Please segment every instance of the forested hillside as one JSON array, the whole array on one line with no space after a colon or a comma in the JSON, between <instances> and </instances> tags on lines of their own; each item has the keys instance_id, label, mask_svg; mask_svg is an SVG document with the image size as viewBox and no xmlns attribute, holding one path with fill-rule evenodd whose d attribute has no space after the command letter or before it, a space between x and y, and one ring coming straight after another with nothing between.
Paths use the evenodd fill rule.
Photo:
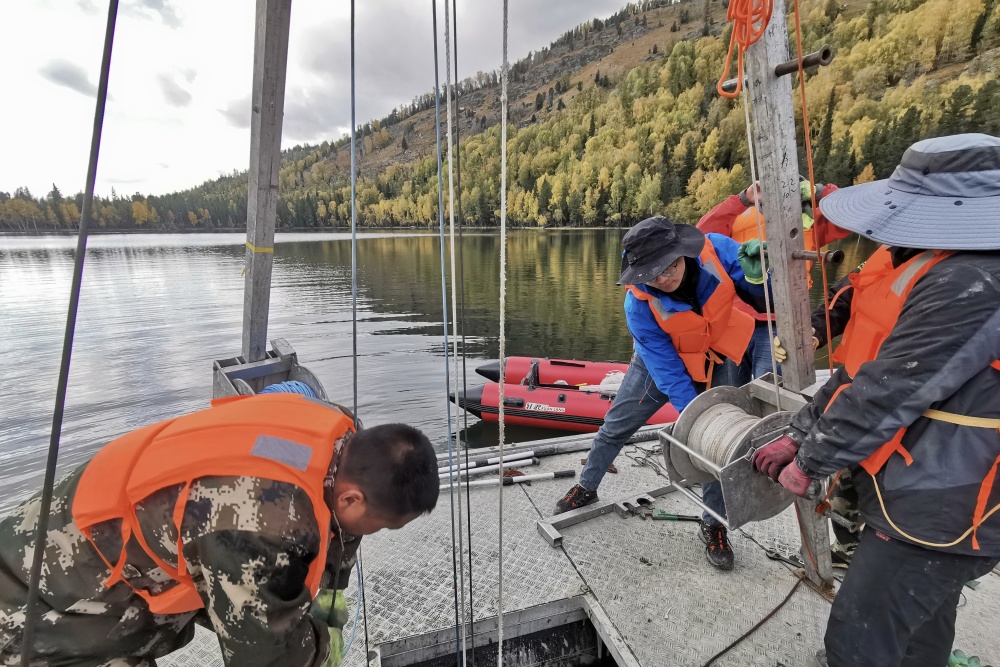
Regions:
<instances>
[{"instance_id":1,"label":"forested hillside","mask_svg":"<svg viewBox=\"0 0 1000 667\"><path fill-rule=\"evenodd\" d=\"M508 140L508 220L517 225L625 225L653 213L664 213L691 222L722 198L748 185L746 130L742 105L717 96L715 85L724 65L729 36L723 0L692 0L674 4L651 0L628 6L612 18L584 23L512 67ZM807 52L829 43L838 52L833 64L808 76L809 117L818 179L843 185L888 176L908 144L925 137L971 131L1000 135L1000 0L872 0L802 0L804 45ZM434 95L430 93L359 129L358 222L364 226L434 225L437 221L437 170L434 149ZM246 214L246 172L237 172L187 191L160 196L113 197L95 202L95 224L106 229L192 230L243 227ZM461 214L466 224L492 226L499 222L500 154L499 88L497 71L465 79L457 89L461 139ZM349 140L285 150L279 185L279 228L342 228L350 224ZM0 195L0 228L27 231L75 227L83 195L65 198L56 188L39 199L23 189Z\"/></svg>"}]
</instances>

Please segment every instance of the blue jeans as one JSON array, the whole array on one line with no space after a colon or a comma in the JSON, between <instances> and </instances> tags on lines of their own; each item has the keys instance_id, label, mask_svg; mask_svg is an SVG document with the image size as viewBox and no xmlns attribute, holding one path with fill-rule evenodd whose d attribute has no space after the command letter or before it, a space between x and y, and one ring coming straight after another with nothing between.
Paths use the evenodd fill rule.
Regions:
<instances>
[{"instance_id":1,"label":"blue jeans","mask_svg":"<svg viewBox=\"0 0 1000 667\"><path fill-rule=\"evenodd\" d=\"M658 390L640 356L635 354L616 396L592 444L586 463L580 476L580 485L589 490L596 491L607 470L627 441L658 410L668 401L668 397ZM703 484L703 500L706 505L722 516L726 516L721 486L718 482ZM707 524L718 525L718 521L705 512L703 519Z\"/></svg>"},{"instance_id":2,"label":"blue jeans","mask_svg":"<svg viewBox=\"0 0 1000 667\"><path fill-rule=\"evenodd\" d=\"M714 371L712 386L742 386L759 377L772 372L772 349L767 325L761 325L756 327L740 365L738 365L728 358ZM777 371L780 375L780 364Z\"/></svg>"}]
</instances>

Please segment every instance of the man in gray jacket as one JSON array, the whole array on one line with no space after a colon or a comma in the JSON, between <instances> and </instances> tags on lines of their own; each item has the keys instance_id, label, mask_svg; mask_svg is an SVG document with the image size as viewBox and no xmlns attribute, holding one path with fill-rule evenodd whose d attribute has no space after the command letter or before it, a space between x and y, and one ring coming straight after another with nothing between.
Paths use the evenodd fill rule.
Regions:
<instances>
[{"instance_id":1,"label":"man in gray jacket","mask_svg":"<svg viewBox=\"0 0 1000 667\"><path fill-rule=\"evenodd\" d=\"M940 667L947 663L955 631L956 610L964 583L989 573L1000 561L1000 484L993 484L1000 461L1000 176L1000 138L973 134L925 140L910 147L890 179L842 189L824 200L824 213L836 224L890 246L922 250L903 263L869 261L859 275L843 345L845 361L811 403L794 417L791 434L757 452L754 465L792 492L805 497L819 480L845 467L852 470L867 527L831 612L825 643L829 667Z\"/></svg>"}]
</instances>

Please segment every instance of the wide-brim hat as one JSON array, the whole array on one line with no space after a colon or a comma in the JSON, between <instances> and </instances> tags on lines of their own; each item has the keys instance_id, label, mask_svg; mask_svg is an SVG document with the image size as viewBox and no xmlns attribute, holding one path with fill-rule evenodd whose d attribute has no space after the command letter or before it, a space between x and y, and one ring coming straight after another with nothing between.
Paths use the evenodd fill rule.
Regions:
<instances>
[{"instance_id":1,"label":"wide-brim hat","mask_svg":"<svg viewBox=\"0 0 1000 667\"><path fill-rule=\"evenodd\" d=\"M888 179L842 188L823 198L820 207L824 216L838 226L888 245L923 249L966 250L1000 249L1000 138L982 134L964 134L922 140L906 150L899 165Z\"/></svg>"},{"instance_id":2,"label":"wide-brim hat","mask_svg":"<svg viewBox=\"0 0 1000 667\"><path fill-rule=\"evenodd\" d=\"M618 285L644 284L652 281L679 257L698 257L702 251L705 241L705 235L693 226L682 224L675 224L665 217L657 216L640 221L626 233L622 240L624 248Z\"/></svg>"}]
</instances>

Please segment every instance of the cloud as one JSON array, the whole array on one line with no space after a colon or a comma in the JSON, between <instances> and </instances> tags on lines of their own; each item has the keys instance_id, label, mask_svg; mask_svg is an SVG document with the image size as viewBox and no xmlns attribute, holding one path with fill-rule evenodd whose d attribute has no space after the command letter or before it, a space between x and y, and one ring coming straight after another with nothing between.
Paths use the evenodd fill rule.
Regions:
<instances>
[{"instance_id":1,"label":"cloud","mask_svg":"<svg viewBox=\"0 0 1000 667\"><path fill-rule=\"evenodd\" d=\"M87 73L82 67L64 60L53 60L38 70L42 77L56 84L70 89L89 97L95 97L97 93L97 86L90 82Z\"/></svg>"},{"instance_id":2,"label":"cloud","mask_svg":"<svg viewBox=\"0 0 1000 667\"><path fill-rule=\"evenodd\" d=\"M250 127L250 109L251 105L249 93L241 98L230 101L226 108L219 110L229 124L238 129L246 129ZM286 109L287 107L287 98L286 100Z\"/></svg>"},{"instance_id":3,"label":"cloud","mask_svg":"<svg viewBox=\"0 0 1000 667\"><path fill-rule=\"evenodd\" d=\"M192 95L178 84L170 74L160 73L156 78L167 103L176 107L184 107L189 105L192 100Z\"/></svg>"},{"instance_id":4,"label":"cloud","mask_svg":"<svg viewBox=\"0 0 1000 667\"><path fill-rule=\"evenodd\" d=\"M98 13L100 9L97 4L94 0L77 0L77 5L84 13L93 15Z\"/></svg>"},{"instance_id":5,"label":"cloud","mask_svg":"<svg viewBox=\"0 0 1000 667\"><path fill-rule=\"evenodd\" d=\"M170 0L136 0L125 5L126 12L131 15L138 16L146 19L153 20L158 16L161 21L170 28L181 28L182 22ZM85 2L89 0L79 0Z\"/></svg>"}]
</instances>

